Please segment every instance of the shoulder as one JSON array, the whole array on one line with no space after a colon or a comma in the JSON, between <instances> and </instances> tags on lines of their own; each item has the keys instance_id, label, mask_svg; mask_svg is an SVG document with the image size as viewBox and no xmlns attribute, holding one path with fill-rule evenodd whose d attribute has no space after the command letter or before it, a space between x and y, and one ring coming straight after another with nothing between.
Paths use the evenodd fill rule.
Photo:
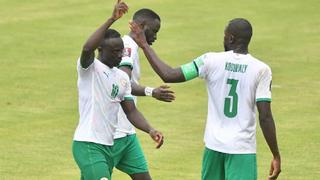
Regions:
<instances>
[{"instance_id":1,"label":"shoulder","mask_svg":"<svg viewBox=\"0 0 320 180\"><path fill-rule=\"evenodd\" d=\"M126 35L122 37L122 39L124 44L124 48L129 48L133 50L137 50L139 47L136 43L130 36Z\"/></svg>"},{"instance_id":2,"label":"shoulder","mask_svg":"<svg viewBox=\"0 0 320 180\"><path fill-rule=\"evenodd\" d=\"M252 62L256 67L257 68L263 70L268 70L272 71L271 70L270 66L261 60L258 59L250 55L251 56L251 60Z\"/></svg>"},{"instance_id":3,"label":"shoulder","mask_svg":"<svg viewBox=\"0 0 320 180\"><path fill-rule=\"evenodd\" d=\"M253 66L255 70L255 72L257 72L259 77L268 76L272 76L272 71L269 65L268 65L264 62L252 56L251 55L251 60L250 58L251 63Z\"/></svg>"},{"instance_id":4,"label":"shoulder","mask_svg":"<svg viewBox=\"0 0 320 180\"><path fill-rule=\"evenodd\" d=\"M226 59L226 56L229 56L229 53L227 52L208 52L200 56L196 59L195 60L196 63L200 65L201 64L207 65L214 64L221 62L221 60Z\"/></svg>"},{"instance_id":5,"label":"shoulder","mask_svg":"<svg viewBox=\"0 0 320 180\"><path fill-rule=\"evenodd\" d=\"M204 59L216 60L225 59L227 57L231 56L232 53L229 51L225 52L210 52L203 54Z\"/></svg>"},{"instance_id":6,"label":"shoulder","mask_svg":"<svg viewBox=\"0 0 320 180\"><path fill-rule=\"evenodd\" d=\"M93 60L92 64L90 64L87 68L83 68L80 61L80 56L77 61L77 69L79 70L86 71L90 69L93 69L94 66L99 65L101 65L98 63L102 63L100 61L95 58L94 57L94 62Z\"/></svg>"},{"instance_id":7,"label":"shoulder","mask_svg":"<svg viewBox=\"0 0 320 180\"><path fill-rule=\"evenodd\" d=\"M122 70L121 70L117 67L112 68L114 69L117 74L117 76L122 77L120 78L127 80L125 81L130 81L128 74Z\"/></svg>"}]
</instances>

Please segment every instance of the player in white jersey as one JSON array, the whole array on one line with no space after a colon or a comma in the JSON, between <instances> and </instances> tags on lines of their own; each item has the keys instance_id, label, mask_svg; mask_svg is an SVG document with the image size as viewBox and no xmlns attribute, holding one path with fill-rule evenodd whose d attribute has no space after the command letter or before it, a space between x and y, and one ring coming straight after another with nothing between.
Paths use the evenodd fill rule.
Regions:
<instances>
[{"instance_id":1,"label":"player in white jersey","mask_svg":"<svg viewBox=\"0 0 320 180\"><path fill-rule=\"evenodd\" d=\"M118 122L117 113L121 107L132 124L139 129L149 134L154 141L157 142L157 149L163 144L163 135L158 131L151 127L140 112L136 109L131 92L131 85L128 76L122 71L117 68L122 58L123 47L123 42L120 35L117 31L108 28L129 9L125 3L118 0L111 17L92 34L83 47L82 52L77 64L78 76L79 106L80 120L74 136L73 147L73 153L75 160L81 171L81 179L95 180L106 179L111 179L112 169L115 163L113 158L117 151L113 148L115 131ZM99 49L99 54L96 60L94 50Z\"/></svg>"},{"instance_id":2,"label":"player in white jersey","mask_svg":"<svg viewBox=\"0 0 320 180\"><path fill-rule=\"evenodd\" d=\"M116 131L114 148L115 147L118 153L114 158L116 168L129 175L132 179L141 180L149 180L151 179L146 161L141 147L132 124L128 120L121 108L118 115L119 119L118 127ZM131 32L123 37L124 47L124 52L122 60L119 66L119 68L128 74L131 79L132 89L132 93L134 95L135 104L137 100L136 96L151 96L159 100L167 102L171 102L174 98L173 92L167 89L169 86L162 86L155 88L146 87L139 85L140 75L140 68L139 55L138 51L139 47L132 38L133 34ZM150 45L156 40L156 35L160 28L160 17L153 11L149 9L141 9L133 14L133 21L143 22L147 38Z\"/></svg>"},{"instance_id":3,"label":"player in white jersey","mask_svg":"<svg viewBox=\"0 0 320 180\"><path fill-rule=\"evenodd\" d=\"M232 180L254 180L257 178L256 161L256 131L255 108L256 105L259 113L260 125L267 143L273 155L270 172L268 179L276 179L281 171L281 159L277 144L275 124L272 116L270 104L271 100L271 82L272 78L271 69L267 65L250 55L248 51L248 47L252 34L252 29L251 24L246 20L241 18L237 18L230 21L225 30L224 42L225 52L215 53L207 53L197 58L190 63L174 69L161 61L153 50L148 44L139 24L132 22L130 25L132 31L136 34L135 40L143 50L150 64L157 74L166 82L181 82L190 80L198 76L202 78L206 81L208 94L208 111L207 120L204 138L206 148L203 157L202 180L221 180L225 179Z\"/></svg>"}]
</instances>

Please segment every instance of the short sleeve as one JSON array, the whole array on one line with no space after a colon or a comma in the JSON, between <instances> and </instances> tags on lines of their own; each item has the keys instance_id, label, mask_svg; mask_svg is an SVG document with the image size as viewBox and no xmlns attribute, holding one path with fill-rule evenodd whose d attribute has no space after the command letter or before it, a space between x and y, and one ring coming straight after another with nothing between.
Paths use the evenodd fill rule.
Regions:
<instances>
[{"instance_id":1,"label":"short sleeve","mask_svg":"<svg viewBox=\"0 0 320 180\"><path fill-rule=\"evenodd\" d=\"M256 97L256 102L266 101L271 102L271 92L272 74L271 69L269 67L265 67L267 68L263 69L260 75L259 81L257 86Z\"/></svg>"},{"instance_id":2,"label":"short sleeve","mask_svg":"<svg viewBox=\"0 0 320 180\"><path fill-rule=\"evenodd\" d=\"M77 65L77 69L79 76L84 76L90 72L92 72L94 68L94 65L96 60L94 60L92 64L90 64L87 68L83 68L81 65L80 60L80 58L78 58Z\"/></svg>"},{"instance_id":3,"label":"short sleeve","mask_svg":"<svg viewBox=\"0 0 320 180\"><path fill-rule=\"evenodd\" d=\"M129 67L132 71L133 67L133 61L132 48L128 47L125 47L123 51L123 56L121 61L118 67L125 66Z\"/></svg>"},{"instance_id":4,"label":"short sleeve","mask_svg":"<svg viewBox=\"0 0 320 180\"><path fill-rule=\"evenodd\" d=\"M197 65L199 77L205 79L207 78L210 72L209 69L210 71L209 65L210 67L210 62L211 62L213 61L209 61L209 53L207 53L205 54L201 56L200 56L194 60L195 64Z\"/></svg>"},{"instance_id":5,"label":"short sleeve","mask_svg":"<svg viewBox=\"0 0 320 180\"><path fill-rule=\"evenodd\" d=\"M125 76L125 82L126 80L125 85L126 83L125 87L124 94L121 100L121 101L125 101L132 100L133 102L134 98L131 93L132 90L130 81L128 76Z\"/></svg>"},{"instance_id":6,"label":"short sleeve","mask_svg":"<svg viewBox=\"0 0 320 180\"><path fill-rule=\"evenodd\" d=\"M181 67L182 72L186 80L187 81L199 76L201 78L206 78L208 73L208 59L208 53L203 55L202 55L198 57L191 62L183 65Z\"/></svg>"}]
</instances>

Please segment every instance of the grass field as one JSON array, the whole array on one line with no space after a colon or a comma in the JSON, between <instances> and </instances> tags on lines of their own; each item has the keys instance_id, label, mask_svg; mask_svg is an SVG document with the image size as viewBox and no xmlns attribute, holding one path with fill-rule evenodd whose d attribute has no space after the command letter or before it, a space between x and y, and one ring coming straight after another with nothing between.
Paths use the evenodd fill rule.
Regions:
<instances>
[{"instance_id":1,"label":"grass field","mask_svg":"<svg viewBox=\"0 0 320 180\"><path fill-rule=\"evenodd\" d=\"M79 179L79 171L73 159L71 152L72 137L78 121L76 79L76 60L86 39L111 13L115 1L93 0L30 0L26 1L16 0L0 0L0 53L1 57L0 98L0 179L55 179L59 180ZM205 0L201 1L155 0L128 0L130 12L112 27L124 34L128 32L127 23L135 10L144 7L152 8L162 16L162 27L154 48L162 58L171 65L176 66L188 62L199 55L209 51L222 51L223 31L227 21L235 17L245 17L253 23L254 34L250 48L251 53L271 66L273 73L273 113L277 124L278 140L282 156L282 171L279 180L320 180L320 158L319 154L320 144L320 77L318 73L320 69L320 57L319 53L320 41L320 4L318 0L251 1L247 0L239 1ZM177 96L175 103L168 104L155 101L151 98L140 98L138 107L154 126L162 130L166 137L165 145L159 150L155 150L153 144L148 136L139 132L139 137L148 160L151 173L155 180L193 180L200 179L201 162L203 147L203 132L207 109L207 94L202 80L194 80L188 83L171 85ZM271 154L261 134L261 130L257 127L258 139L258 179L266 179L271 158ZM142 69L142 84L155 86L163 84L148 65L146 59L141 57ZM130 179L125 175L115 170L113 180L123 180Z\"/></svg>"}]
</instances>

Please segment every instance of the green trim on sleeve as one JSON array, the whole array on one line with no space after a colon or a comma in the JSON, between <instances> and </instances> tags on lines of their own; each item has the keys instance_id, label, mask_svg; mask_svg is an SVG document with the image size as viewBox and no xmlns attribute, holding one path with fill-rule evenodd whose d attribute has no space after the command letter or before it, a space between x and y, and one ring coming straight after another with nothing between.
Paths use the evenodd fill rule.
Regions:
<instances>
[{"instance_id":1,"label":"green trim on sleeve","mask_svg":"<svg viewBox=\"0 0 320 180\"><path fill-rule=\"evenodd\" d=\"M190 62L190 63L182 65L181 68L181 69L186 81L193 79L197 77L198 77L198 69L195 63L194 62Z\"/></svg>"},{"instance_id":2,"label":"green trim on sleeve","mask_svg":"<svg viewBox=\"0 0 320 180\"><path fill-rule=\"evenodd\" d=\"M119 64L118 67L119 68L123 66L127 66L128 67L132 70L133 69L133 65L131 63L125 62L123 62Z\"/></svg>"},{"instance_id":3,"label":"green trim on sleeve","mask_svg":"<svg viewBox=\"0 0 320 180\"><path fill-rule=\"evenodd\" d=\"M126 101L133 101L135 99L131 96L125 96L124 99Z\"/></svg>"},{"instance_id":4,"label":"green trim on sleeve","mask_svg":"<svg viewBox=\"0 0 320 180\"><path fill-rule=\"evenodd\" d=\"M194 62L198 68L199 67L203 65L204 65L203 58L203 56L200 57L194 60Z\"/></svg>"},{"instance_id":5,"label":"green trim on sleeve","mask_svg":"<svg viewBox=\"0 0 320 180\"><path fill-rule=\"evenodd\" d=\"M256 102L265 102L263 101L267 102L271 102L271 98L260 98L256 99Z\"/></svg>"}]
</instances>

